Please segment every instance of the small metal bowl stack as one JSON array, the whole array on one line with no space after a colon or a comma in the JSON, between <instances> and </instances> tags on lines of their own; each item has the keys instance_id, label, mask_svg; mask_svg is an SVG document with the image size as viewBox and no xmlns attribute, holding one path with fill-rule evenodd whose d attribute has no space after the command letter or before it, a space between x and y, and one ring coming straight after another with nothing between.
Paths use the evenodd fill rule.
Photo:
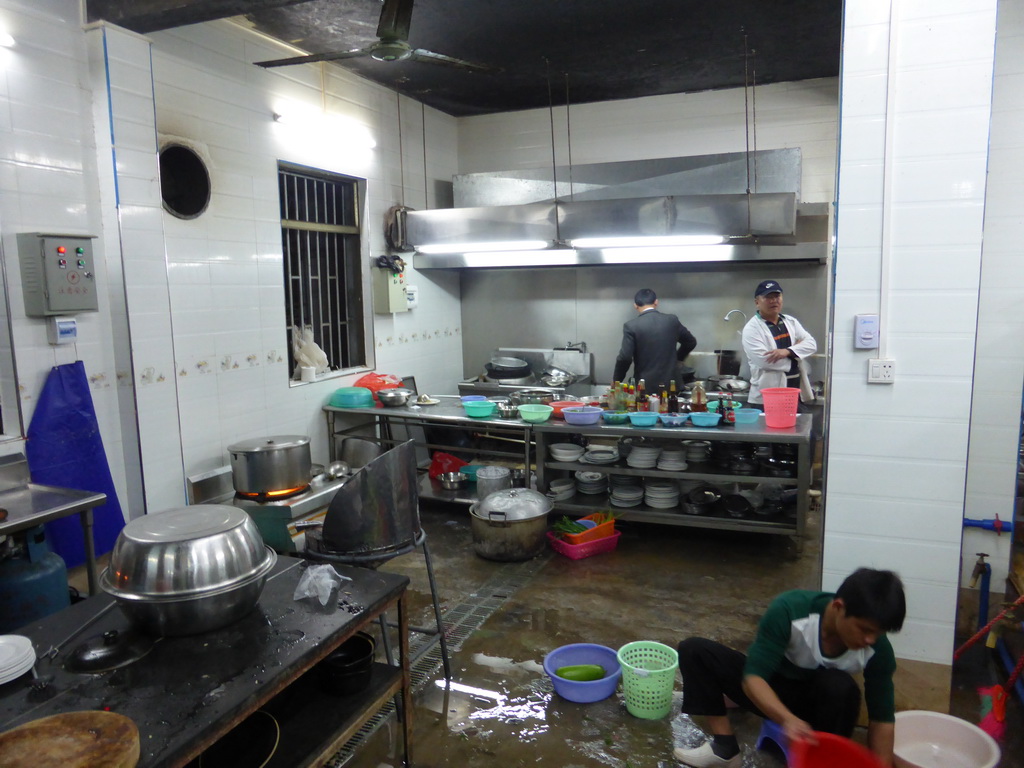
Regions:
<instances>
[{"instance_id":1,"label":"small metal bowl stack","mask_svg":"<svg viewBox=\"0 0 1024 768\"><path fill-rule=\"evenodd\" d=\"M510 402L497 402L496 405L497 412L500 418L505 419L512 419L517 417L519 412L518 406L513 404Z\"/></svg>"},{"instance_id":2,"label":"small metal bowl stack","mask_svg":"<svg viewBox=\"0 0 1024 768\"><path fill-rule=\"evenodd\" d=\"M100 578L102 588L112 595L128 618L143 630L161 636L198 634L225 626L241 618L256 606L268 575L276 561L276 553L265 545L253 519L243 510L228 505L194 505L185 508L147 515L131 521L121 531L111 554L110 564Z\"/></svg>"}]
</instances>

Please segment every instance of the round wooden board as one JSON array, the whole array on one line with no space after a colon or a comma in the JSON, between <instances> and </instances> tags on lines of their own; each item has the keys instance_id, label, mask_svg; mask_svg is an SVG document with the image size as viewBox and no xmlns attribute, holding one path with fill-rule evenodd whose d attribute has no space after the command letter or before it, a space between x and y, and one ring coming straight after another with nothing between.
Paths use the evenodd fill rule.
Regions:
<instances>
[{"instance_id":1,"label":"round wooden board","mask_svg":"<svg viewBox=\"0 0 1024 768\"><path fill-rule=\"evenodd\" d=\"M135 768L140 755L140 738L138 728L130 718L116 713L103 711L80 711L60 714L32 721L0 734L0 768L115 768Z\"/></svg>"}]
</instances>

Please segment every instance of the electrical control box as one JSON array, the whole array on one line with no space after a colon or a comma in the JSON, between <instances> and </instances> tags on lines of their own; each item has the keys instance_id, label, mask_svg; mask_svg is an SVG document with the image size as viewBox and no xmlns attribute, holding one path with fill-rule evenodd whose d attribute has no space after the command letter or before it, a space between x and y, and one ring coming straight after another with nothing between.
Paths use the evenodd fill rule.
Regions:
<instances>
[{"instance_id":1,"label":"electrical control box","mask_svg":"<svg viewBox=\"0 0 1024 768\"><path fill-rule=\"evenodd\" d=\"M404 273L398 265L385 267L379 266L372 267L372 276L374 311L379 314L405 312L409 310L407 295L406 296L407 286Z\"/></svg>"},{"instance_id":2,"label":"electrical control box","mask_svg":"<svg viewBox=\"0 0 1024 768\"><path fill-rule=\"evenodd\" d=\"M877 349L879 346L879 316L876 314L859 314L855 316L854 339L854 347L857 349Z\"/></svg>"},{"instance_id":3,"label":"electrical control box","mask_svg":"<svg viewBox=\"0 0 1024 768\"><path fill-rule=\"evenodd\" d=\"M82 236L38 233L20 233L17 238L26 314L30 317L44 317L98 310L98 302L92 236Z\"/></svg>"}]
</instances>

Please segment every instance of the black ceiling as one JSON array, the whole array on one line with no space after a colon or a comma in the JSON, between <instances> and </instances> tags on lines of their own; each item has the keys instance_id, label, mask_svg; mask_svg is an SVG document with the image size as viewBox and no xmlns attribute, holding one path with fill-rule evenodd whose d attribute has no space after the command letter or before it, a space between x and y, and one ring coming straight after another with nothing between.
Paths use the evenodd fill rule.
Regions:
<instances>
[{"instance_id":1,"label":"black ceiling","mask_svg":"<svg viewBox=\"0 0 1024 768\"><path fill-rule=\"evenodd\" d=\"M498 72L474 72L423 61L380 62L369 57L343 59L333 63L456 117L542 107L736 87L834 76L839 72L842 0L478 0L415 0L408 40L410 45L498 68ZM141 33L242 14L253 28L312 54L363 48L375 41L382 0L87 0L89 20L105 19Z\"/></svg>"}]
</instances>

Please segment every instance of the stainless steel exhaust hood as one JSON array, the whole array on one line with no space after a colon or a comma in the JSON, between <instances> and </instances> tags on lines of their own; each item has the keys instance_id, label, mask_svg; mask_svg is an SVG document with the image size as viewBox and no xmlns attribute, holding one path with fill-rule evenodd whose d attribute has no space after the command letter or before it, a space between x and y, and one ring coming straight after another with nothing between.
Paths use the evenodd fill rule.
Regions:
<instances>
[{"instance_id":1,"label":"stainless steel exhaust hood","mask_svg":"<svg viewBox=\"0 0 1024 768\"><path fill-rule=\"evenodd\" d=\"M577 177L587 178L584 190L568 199L536 200L542 186L537 179L510 179L520 186L519 204L479 205L449 209L405 212L406 248L417 251L412 262L417 269L441 268L524 267L731 261L826 261L829 237L828 204L798 203L795 189L799 189L799 150L758 151L753 158L742 153L651 161L597 164L576 169ZM515 200L508 176L474 173L462 197L478 201L500 199L503 203ZM743 167L753 160L772 169L770 191L746 193ZM562 185L549 182L549 191L567 190ZM644 189L658 193L653 196L641 196ZM687 190L677 194L663 194L676 189ZM693 193L694 187L713 192Z\"/></svg>"},{"instance_id":2,"label":"stainless steel exhaust hood","mask_svg":"<svg viewBox=\"0 0 1024 768\"><path fill-rule=\"evenodd\" d=\"M417 251L413 262L416 269L443 268L522 267L730 261L824 261L827 255L828 204L797 204L793 192L744 195L696 195L567 202L552 202L407 212L406 231L409 246Z\"/></svg>"}]
</instances>

